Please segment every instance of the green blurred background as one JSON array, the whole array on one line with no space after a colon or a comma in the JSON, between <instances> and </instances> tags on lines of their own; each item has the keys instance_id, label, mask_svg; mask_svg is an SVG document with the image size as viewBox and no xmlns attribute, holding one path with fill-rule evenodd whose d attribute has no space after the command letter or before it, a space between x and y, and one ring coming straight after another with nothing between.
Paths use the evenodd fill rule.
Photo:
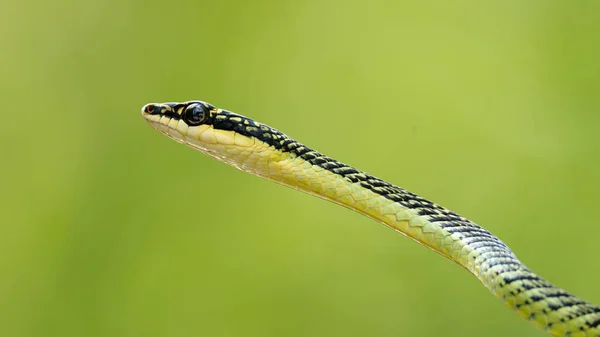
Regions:
<instances>
[{"instance_id":1,"label":"green blurred background","mask_svg":"<svg viewBox=\"0 0 600 337\"><path fill-rule=\"evenodd\" d=\"M600 146L600 3L596 1L338 1L211 1L55 1L1 3L2 130L0 272L0 336L217 336L544 336L507 309L462 268L356 213L237 171L174 142L147 127L139 112L144 103L201 99L270 124L314 148L445 205L487 227L509 244L528 266L551 281L592 302L600 303L598 202Z\"/></svg>"}]
</instances>

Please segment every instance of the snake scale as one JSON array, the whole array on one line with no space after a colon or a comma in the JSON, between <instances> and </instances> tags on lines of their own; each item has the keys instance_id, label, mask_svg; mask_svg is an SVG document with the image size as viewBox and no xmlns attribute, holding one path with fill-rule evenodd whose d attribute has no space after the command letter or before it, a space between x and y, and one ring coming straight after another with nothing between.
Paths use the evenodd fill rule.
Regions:
<instances>
[{"instance_id":1,"label":"snake scale","mask_svg":"<svg viewBox=\"0 0 600 337\"><path fill-rule=\"evenodd\" d=\"M351 209L384 224L461 265L477 277L490 292L525 319L551 335L567 337L600 337L600 307L585 301L553 285L533 272L520 262L508 246L488 231L462 216L417 195L331 158L311 149L269 126L202 101L190 101L179 103L151 103L142 107L142 115L153 128L173 139L241 170L319 197Z\"/></svg>"}]
</instances>

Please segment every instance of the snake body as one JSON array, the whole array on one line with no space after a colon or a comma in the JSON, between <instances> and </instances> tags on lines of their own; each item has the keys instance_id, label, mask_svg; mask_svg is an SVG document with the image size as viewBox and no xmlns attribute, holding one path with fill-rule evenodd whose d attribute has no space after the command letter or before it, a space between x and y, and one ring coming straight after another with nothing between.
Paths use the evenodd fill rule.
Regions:
<instances>
[{"instance_id":1,"label":"snake body","mask_svg":"<svg viewBox=\"0 0 600 337\"><path fill-rule=\"evenodd\" d=\"M203 101L191 101L180 103L152 103L142 107L142 115L153 128L173 139L241 170L319 197L351 209L384 224L461 265L477 277L490 292L525 319L551 335L569 337L600 337L600 307L585 301L553 285L533 272L520 262L508 246L490 232L464 217L415 194L331 158L311 149L273 128L241 115L221 109Z\"/></svg>"}]
</instances>

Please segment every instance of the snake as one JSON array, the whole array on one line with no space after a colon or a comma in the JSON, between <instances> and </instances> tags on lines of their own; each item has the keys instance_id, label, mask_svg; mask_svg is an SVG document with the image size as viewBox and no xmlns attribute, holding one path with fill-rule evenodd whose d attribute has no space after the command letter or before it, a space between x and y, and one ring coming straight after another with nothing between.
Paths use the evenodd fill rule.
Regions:
<instances>
[{"instance_id":1,"label":"snake","mask_svg":"<svg viewBox=\"0 0 600 337\"><path fill-rule=\"evenodd\" d=\"M183 102L149 103L142 107L141 114L151 127L172 139L240 170L318 197L348 208L385 225L462 266L478 279L493 295L523 318L550 335L565 337L600 337L600 307L577 297L543 279L524 265L504 242L487 230L466 218L418 195L329 157L306 146L274 128L239 114L222 109L203 101L194 100Z\"/></svg>"}]
</instances>

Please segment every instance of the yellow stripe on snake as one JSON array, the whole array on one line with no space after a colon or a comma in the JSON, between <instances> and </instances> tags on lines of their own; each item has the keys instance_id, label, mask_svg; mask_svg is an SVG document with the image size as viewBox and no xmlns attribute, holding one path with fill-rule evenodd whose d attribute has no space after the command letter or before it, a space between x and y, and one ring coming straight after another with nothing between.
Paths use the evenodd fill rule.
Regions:
<instances>
[{"instance_id":1,"label":"yellow stripe on snake","mask_svg":"<svg viewBox=\"0 0 600 337\"><path fill-rule=\"evenodd\" d=\"M426 199L335 160L309 148L273 128L232 112L220 109L200 100L180 103L147 104L142 110L142 115L153 128L177 141L246 172L322 198L356 211L390 227L423 245L454 261L468 270L481 281L488 290L522 317L551 335L569 337L600 337L600 307L572 295L546 281L527 268L502 241L488 231L469 220Z\"/></svg>"}]
</instances>

